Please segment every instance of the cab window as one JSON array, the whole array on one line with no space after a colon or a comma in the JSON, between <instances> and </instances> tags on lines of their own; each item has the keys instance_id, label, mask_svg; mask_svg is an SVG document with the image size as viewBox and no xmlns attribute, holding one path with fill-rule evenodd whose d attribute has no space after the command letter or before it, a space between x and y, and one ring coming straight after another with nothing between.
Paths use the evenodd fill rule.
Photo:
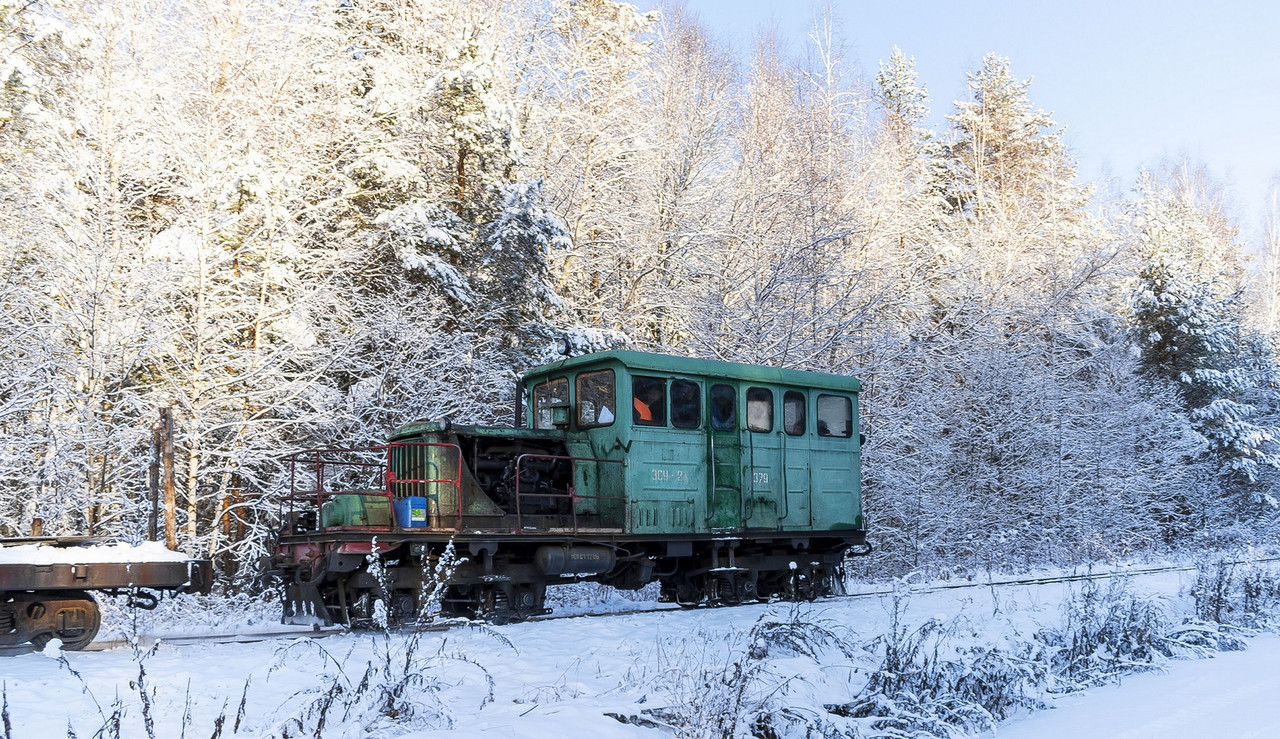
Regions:
<instances>
[{"instance_id":1,"label":"cab window","mask_svg":"<svg viewBox=\"0 0 1280 739\"><path fill-rule=\"evenodd\" d=\"M783 427L786 434L793 436L803 435L806 429L805 408L805 396L799 391L788 391L784 393L783 406Z\"/></svg>"},{"instance_id":2,"label":"cab window","mask_svg":"<svg viewBox=\"0 0 1280 739\"><path fill-rule=\"evenodd\" d=\"M580 428L592 428L610 425L614 422L617 410L614 372L610 370L580 373L576 378L577 423Z\"/></svg>"},{"instance_id":3,"label":"cab window","mask_svg":"<svg viewBox=\"0 0 1280 739\"><path fill-rule=\"evenodd\" d=\"M817 431L820 436L835 437L852 437L852 403L849 398L841 396L824 395L820 394L817 399L816 407L817 417Z\"/></svg>"},{"instance_id":4,"label":"cab window","mask_svg":"<svg viewBox=\"0 0 1280 739\"><path fill-rule=\"evenodd\" d=\"M686 380L672 380L670 388L671 422L673 427L684 429L695 429L699 427L701 419L701 396L700 389L697 383Z\"/></svg>"},{"instance_id":5,"label":"cab window","mask_svg":"<svg viewBox=\"0 0 1280 739\"><path fill-rule=\"evenodd\" d=\"M721 384L713 384L709 392L710 420L712 429L719 431L728 431L736 429L737 425L736 408L736 393L732 386Z\"/></svg>"},{"instance_id":6,"label":"cab window","mask_svg":"<svg viewBox=\"0 0 1280 739\"><path fill-rule=\"evenodd\" d=\"M768 432L773 430L773 394L771 390L765 388L751 387L747 391L747 426L749 430L757 432Z\"/></svg>"},{"instance_id":7,"label":"cab window","mask_svg":"<svg viewBox=\"0 0 1280 739\"><path fill-rule=\"evenodd\" d=\"M666 383L664 379L651 377L636 376L632 378L633 396L633 420L636 425L657 426L666 426Z\"/></svg>"},{"instance_id":8,"label":"cab window","mask_svg":"<svg viewBox=\"0 0 1280 739\"><path fill-rule=\"evenodd\" d=\"M552 407L558 405L568 405L568 378L556 378L535 386L533 394L534 428L541 429L549 429L554 428L552 420Z\"/></svg>"}]
</instances>

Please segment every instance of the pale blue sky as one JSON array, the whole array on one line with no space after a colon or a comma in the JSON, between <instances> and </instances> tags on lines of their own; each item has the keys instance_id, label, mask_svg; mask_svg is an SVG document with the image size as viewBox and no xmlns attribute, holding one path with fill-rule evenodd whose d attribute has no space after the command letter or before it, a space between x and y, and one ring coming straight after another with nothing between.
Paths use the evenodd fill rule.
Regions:
<instances>
[{"instance_id":1,"label":"pale blue sky","mask_svg":"<svg viewBox=\"0 0 1280 739\"><path fill-rule=\"evenodd\" d=\"M1280 2L1229 0L1215 2L1062 0L1055 2L973 0L969 2L832 0L850 60L866 79L873 79L878 61L887 58L894 44L916 59L920 80L928 86L937 130L954 100L965 95L965 75L990 51L1010 57L1015 75L1034 78L1030 93L1034 105L1054 113L1079 164L1081 179L1098 182L1110 176L1124 189L1132 186L1140 166L1186 152L1230 185L1246 239L1258 234L1271 179L1280 172ZM715 37L746 53L760 27L775 26L794 52L800 52L814 12L810 3L773 0L685 0L685 5ZM646 9L657 4L647 0L638 4Z\"/></svg>"}]
</instances>

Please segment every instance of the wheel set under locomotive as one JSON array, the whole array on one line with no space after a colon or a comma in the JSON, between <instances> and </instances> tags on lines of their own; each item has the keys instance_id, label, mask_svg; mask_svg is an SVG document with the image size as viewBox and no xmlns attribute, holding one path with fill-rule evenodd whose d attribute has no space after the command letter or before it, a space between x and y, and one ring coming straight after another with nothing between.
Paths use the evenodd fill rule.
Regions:
<instances>
[{"instance_id":1,"label":"wheel set under locomotive","mask_svg":"<svg viewBox=\"0 0 1280 739\"><path fill-rule=\"evenodd\" d=\"M833 591L845 556L869 553L862 513L856 378L626 351L613 351L571 358L535 369L524 376L516 428L421 422L402 427L385 446L358 450L311 450L291 455L292 487L272 561L285 583L285 622L362 624L376 620L409 621L436 603L446 615L506 621L542 614L548 585L589 580L632 591L658 581L662 599L687 606L736 604L771 598L812 599Z\"/></svg>"}]
</instances>

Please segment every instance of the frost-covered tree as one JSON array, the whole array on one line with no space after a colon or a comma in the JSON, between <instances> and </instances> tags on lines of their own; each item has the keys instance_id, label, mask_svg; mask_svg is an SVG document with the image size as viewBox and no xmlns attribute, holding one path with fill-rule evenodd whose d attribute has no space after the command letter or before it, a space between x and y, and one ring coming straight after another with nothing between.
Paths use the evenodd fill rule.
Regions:
<instances>
[{"instance_id":1,"label":"frost-covered tree","mask_svg":"<svg viewBox=\"0 0 1280 739\"><path fill-rule=\"evenodd\" d=\"M0 155L9 163L24 147L18 144L23 141L27 147L45 140L61 116L67 90L63 84L76 57L75 48L65 42L67 23L57 2L43 2L36 0L3 0L0 4L0 148Z\"/></svg>"},{"instance_id":2,"label":"frost-covered tree","mask_svg":"<svg viewBox=\"0 0 1280 739\"><path fill-rule=\"evenodd\" d=\"M868 233L861 221L861 174L856 160L867 144L866 99L841 58L839 42L829 26L820 21L811 38L812 56L805 65L786 59L776 39L765 36L759 41L733 131L735 157L726 181L726 192L731 198L718 253L708 254L703 270L713 280L698 298L703 316L690 341L700 351L741 361L832 369L850 365L850 355L864 351L871 306L884 296L886 285L879 277L884 266L870 258Z\"/></svg>"},{"instance_id":3,"label":"frost-covered tree","mask_svg":"<svg viewBox=\"0 0 1280 739\"><path fill-rule=\"evenodd\" d=\"M316 430L320 439L378 441L398 424L426 416L477 422L508 421L515 371L544 361L560 325L571 323L553 286L548 261L571 246L563 220L547 206L541 180L525 171L525 150L515 118L511 62L511 9L497 2L489 6L455 3L403 5L354 4L336 14L337 32L361 53L335 70L351 76L336 87L362 136L343 140L340 158L352 197L334 209L335 226L350 233L347 240L334 246L342 265L333 278L345 310L323 319L322 341L336 357L325 373L334 419Z\"/></svg>"},{"instance_id":4,"label":"frost-covered tree","mask_svg":"<svg viewBox=\"0 0 1280 739\"><path fill-rule=\"evenodd\" d=\"M948 117L955 133L955 141L949 147L950 182L946 192L953 209L987 219L1014 207L1032 214L1046 206L1051 207L1061 196L1061 183L1074 176L1074 167L1067 156L1061 130L1048 112L1034 108L1029 98L1030 80L1021 80L1014 76L1008 58L990 54L984 58L981 67L968 75L969 99L956 102L956 111Z\"/></svg>"},{"instance_id":5,"label":"frost-covered tree","mask_svg":"<svg viewBox=\"0 0 1280 739\"><path fill-rule=\"evenodd\" d=\"M615 262L619 268L619 300L611 309L617 316L614 325L621 325L637 345L680 351L697 316L687 296L698 291L705 278L697 267L701 259L716 251L717 234L726 212L718 189L729 160L728 131L733 116L735 67L729 52L717 45L686 11L674 7L657 21L648 74L651 92L644 100L641 115L647 122L649 150L633 159L639 190L632 194L631 235Z\"/></svg>"},{"instance_id":6,"label":"frost-covered tree","mask_svg":"<svg viewBox=\"0 0 1280 739\"><path fill-rule=\"evenodd\" d=\"M1280 465L1276 430L1255 420L1257 409L1248 401L1248 390L1271 382L1274 371L1270 355L1244 325L1240 258L1233 231L1198 199L1195 189L1164 186L1149 177L1144 179L1135 222L1139 267L1132 299L1133 322L1145 373L1176 386L1194 427L1203 435L1225 471L1251 483L1256 480L1263 467Z\"/></svg>"},{"instance_id":7,"label":"frost-covered tree","mask_svg":"<svg viewBox=\"0 0 1280 739\"><path fill-rule=\"evenodd\" d=\"M297 7L291 3L191 2L152 7L123 2L103 9L104 17L127 19L130 57L109 89L126 100L116 118L151 133L124 140L138 144L123 150L118 189L126 223L142 225L134 240L145 266L150 302L129 307L148 326L138 365L125 377L137 407L136 429L144 438L158 407L174 408L182 549L220 555L229 547L261 547L260 541L227 541L240 527L267 525L256 505L276 474L278 451L315 409L306 389L317 378L313 358L319 356L313 321L329 255L312 246L303 225L333 193L330 185L318 188L315 175L328 167L327 140L308 134L313 121L333 120L330 101L314 93L311 58L319 45L312 27L295 23Z\"/></svg>"},{"instance_id":8,"label":"frost-covered tree","mask_svg":"<svg viewBox=\"0 0 1280 739\"><path fill-rule=\"evenodd\" d=\"M21 517L44 516L53 531L97 533L120 525L133 493L135 432L128 376L138 365L146 335L146 312L134 310L146 302L147 277L128 218L120 165L130 147L124 141L137 132L120 113L127 104L118 88L129 50L87 42L85 27L117 40L118 22L99 24L100 17L74 8L56 9L42 3L27 3L18 8L1 7L5 50L5 105L11 105L0 124L0 157L6 160L0 185L7 207L0 220L11 301L5 302L5 315L15 330L13 377L37 382L17 396L26 407L6 430L24 438L22 455L9 455L24 502ZM63 44L67 36L79 39L76 44Z\"/></svg>"},{"instance_id":9,"label":"frost-covered tree","mask_svg":"<svg viewBox=\"0 0 1280 739\"><path fill-rule=\"evenodd\" d=\"M930 160L935 160L940 152L934 132L923 125L930 113L928 89L919 82L914 57L908 57L895 45L888 61L880 61L875 80L875 98L884 116L883 131L889 148L895 149L904 160L914 161L923 159L927 171L932 168Z\"/></svg>"},{"instance_id":10,"label":"frost-covered tree","mask_svg":"<svg viewBox=\"0 0 1280 739\"><path fill-rule=\"evenodd\" d=\"M57 465L51 458L49 419L53 411L51 398L45 392L57 370L58 358L47 341L49 304L41 290L43 261L34 254L44 232L33 220L40 202L31 185L41 181L49 142L61 121L59 80L65 64L60 25L50 6L44 3L4 2L0 4L0 202L0 300L0 361L6 369L0 381L0 434L7 452L0 456L0 535L26 532L33 516L54 512L46 502L55 495L52 474Z\"/></svg>"},{"instance_id":11,"label":"frost-covered tree","mask_svg":"<svg viewBox=\"0 0 1280 739\"><path fill-rule=\"evenodd\" d=\"M1273 181L1267 201L1263 225L1261 261L1258 279L1254 284L1254 294L1252 302L1256 309L1256 326L1275 343L1280 336L1280 177Z\"/></svg>"},{"instance_id":12,"label":"frost-covered tree","mask_svg":"<svg viewBox=\"0 0 1280 739\"><path fill-rule=\"evenodd\" d=\"M942 133L928 130L928 94L909 57L894 49L867 90L842 54L837 26L822 17L798 55L765 37L743 67L680 7L647 14L615 0L402 0L318 5L290 0L116 0L86 4L0 0L0 530L23 531L40 514L56 529L132 538L141 530L148 431L160 406L176 408L182 547L250 561L260 552L282 478L277 456L292 446L376 444L396 425L420 417L506 422L517 372L546 358L552 337L566 332L578 350L619 344L862 376L867 500L884 566L907 570L1063 562L1176 544L1196 531L1223 530L1247 512L1221 491L1251 478L1256 501L1270 491L1271 430L1280 414L1266 347L1245 329L1237 245L1222 200L1191 170L1172 174L1170 194L1153 188L1137 207L1141 225L1090 206L1058 127L1002 57L986 57ZM1123 277L1145 280L1129 313ZM1128 332L1130 317L1154 329Z\"/></svg>"},{"instance_id":13,"label":"frost-covered tree","mask_svg":"<svg viewBox=\"0 0 1280 739\"><path fill-rule=\"evenodd\" d=\"M929 114L927 89L918 81L914 61L895 47L888 61L881 61L876 79L875 101L884 118L866 158L869 171L864 220L875 228L868 236L878 264L883 265L885 278L895 286L877 308L878 320L895 328L899 347L887 347L886 362L894 362L902 341L912 334L919 336L931 333L936 326L935 313L946 306L945 291L953 273L954 239L941 193L943 162L936 134L922 124Z\"/></svg>"},{"instance_id":14,"label":"frost-covered tree","mask_svg":"<svg viewBox=\"0 0 1280 739\"><path fill-rule=\"evenodd\" d=\"M654 122L643 106L650 73L651 35L658 13L642 13L632 4L611 0L556 0L520 63L527 86L520 98L519 123L526 130L531 169L545 180L545 195L552 210L564 218L573 247L552 259L554 285L599 329L628 331L634 304L627 305L639 274L650 268L645 262L644 223L637 205L647 191L643 173L648 160L664 144L651 136Z\"/></svg>"}]
</instances>

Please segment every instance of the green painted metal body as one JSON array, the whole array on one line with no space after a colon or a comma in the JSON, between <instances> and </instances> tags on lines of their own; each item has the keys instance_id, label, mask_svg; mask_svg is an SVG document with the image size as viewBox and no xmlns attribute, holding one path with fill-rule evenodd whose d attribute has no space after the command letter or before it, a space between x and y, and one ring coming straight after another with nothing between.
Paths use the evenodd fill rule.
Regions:
<instances>
[{"instance_id":1,"label":"green painted metal body","mask_svg":"<svg viewBox=\"0 0 1280 739\"><path fill-rule=\"evenodd\" d=\"M754 532L814 532L862 529L858 408L859 381L851 377L627 351L612 351L571 358L529 371L524 378L525 428L456 427L438 423L416 423L399 429L391 441L438 443L391 453L395 480L390 487L395 496L420 495L427 497L431 527L477 528L487 516L499 522L503 509L479 491L469 462L459 470L458 459L468 454L450 446L462 436L484 439L486 444L531 443L562 449L572 475L573 514L594 526L637 535L731 535ZM640 423L633 388L660 386L666 391L652 422ZM732 421L714 416L728 407L732 398ZM458 488L446 479L461 477Z\"/></svg>"},{"instance_id":2,"label":"green painted metal body","mask_svg":"<svg viewBox=\"0 0 1280 739\"><path fill-rule=\"evenodd\" d=\"M370 495L354 494L340 494L330 497L321 508L321 521L323 527L390 527L392 522L391 502L380 494L375 493Z\"/></svg>"}]
</instances>

